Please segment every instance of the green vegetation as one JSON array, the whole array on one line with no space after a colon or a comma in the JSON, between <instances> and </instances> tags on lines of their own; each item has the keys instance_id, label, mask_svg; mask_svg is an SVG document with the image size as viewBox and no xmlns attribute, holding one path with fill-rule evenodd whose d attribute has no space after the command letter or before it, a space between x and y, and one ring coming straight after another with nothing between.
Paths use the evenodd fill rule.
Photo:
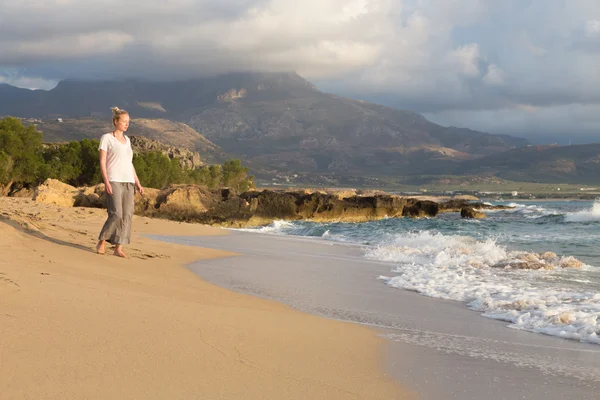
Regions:
<instances>
[{"instance_id":1,"label":"green vegetation","mask_svg":"<svg viewBox=\"0 0 600 400\"><path fill-rule=\"evenodd\" d=\"M254 176L248 176L248 169L242 166L240 160L228 160L223 166L219 165L213 165L207 166L197 169L192 169L182 168L178 159L171 159L159 152L150 152L135 155L133 162L138 176L143 186L155 188L162 188L174 183L179 183L205 185L211 188L228 187L241 191L245 191L254 186Z\"/></svg>"},{"instance_id":2,"label":"green vegetation","mask_svg":"<svg viewBox=\"0 0 600 400\"><path fill-rule=\"evenodd\" d=\"M41 153L41 148L42 134L36 130L34 126L25 127L17 118L6 118L0 121L0 185L4 188L10 188L13 183L17 182L25 184L36 183L43 161ZM3 188L2 193L8 190Z\"/></svg>"},{"instance_id":3,"label":"green vegetation","mask_svg":"<svg viewBox=\"0 0 600 400\"><path fill-rule=\"evenodd\" d=\"M41 133L32 125L25 127L18 118L8 117L0 121L0 186L1 194L6 195L13 186L20 187L40 184L50 177L75 186L94 185L102 182L99 164L98 140L85 139L64 144L43 145ZM148 152L135 155L133 162L142 186L161 189L171 184L194 184L205 185L211 188L230 187L242 192L254 186L254 176L248 176L248 169L242 166L240 160L229 160L223 165L213 165L195 169L183 168L178 159L171 159L160 152Z\"/></svg>"}]
</instances>

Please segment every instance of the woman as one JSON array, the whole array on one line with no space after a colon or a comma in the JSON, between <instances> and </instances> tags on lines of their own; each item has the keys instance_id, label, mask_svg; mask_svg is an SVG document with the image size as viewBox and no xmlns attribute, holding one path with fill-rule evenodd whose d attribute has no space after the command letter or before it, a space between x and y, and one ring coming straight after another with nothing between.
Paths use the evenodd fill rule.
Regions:
<instances>
[{"instance_id":1,"label":"woman","mask_svg":"<svg viewBox=\"0 0 600 400\"><path fill-rule=\"evenodd\" d=\"M99 148L100 154L100 167L108 198L108 217L101 231L96 249L98 254L105 254L105 242L116 245L114 255L121 257L127 257L123 251L122 246L130 243L131 228L134 205L135 187L143 196L144 190L140 183L133 165L133 153L129 138L124 135L128 128L130 119L127 111L112 107L114 131L101 136Z\"/></svg>"}]
</instances>

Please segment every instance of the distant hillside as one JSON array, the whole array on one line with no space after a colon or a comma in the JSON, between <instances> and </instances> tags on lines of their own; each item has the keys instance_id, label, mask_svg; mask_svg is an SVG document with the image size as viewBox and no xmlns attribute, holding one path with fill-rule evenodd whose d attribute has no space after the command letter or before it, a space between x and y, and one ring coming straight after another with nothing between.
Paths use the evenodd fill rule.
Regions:
<instances>
[{"instance_id":1,"label":"distant hillside","mask_svg":"<svg viewBox=\"0 0 600 400\"><path fill-rule=\"evenodd\" d=\"M147 137L168 145L186 148L198 152L203 161L209 163L221 163L234 156L229 155L216 145L185 124L163 119L132 118L127 134ZM45 119L35 122L38 129L43 133L45 142L58 142L76 140L87 138L99 138L102 134L112 131L112 123L110 117L102 118L72 118L64 117L60 123L57 119Z\"/></svg>"},{"instance_id":2,"label":"distant hillside","mask_svg":"<svg viewBox=\"0 0 600 400\"><path fill-rule=\"evenodd\" d=\"M564 146L531 146L515 149L498 154L478 159L463 162L455 166L452 171L457 174L467 174L474 171L479 173L493 175L506 179L516 181L545 182L563 182L600 183L600 143L592 144Z\"/></svg>"},{"instance_id":3,"label":"distant hillside","mask_svg":"<svg viewBox=\"0 0 600 400\"><path fill-rule=\"evenodd\" d=\"M349 99L321 92L312 84L294 73L237 73L202 79L180 82L109 81L101 82L63 81L51 91L28 91L4 85L0 86L0 115L41 118L63 117L66 122L74 117L87 119L93 116L110 123L110 107L115 105L128 110L139 126L131 125L132 133L145 135L171 144L206 147L210 153L214 147L266 170L354 175L403 175L426 172L433 168L444 169L460 160L468 160L491 155L528 144L527 140L514 137L488 134L467 129L445 128L430 122L419 114ZM204 136L209 142L200 143L183 128L165 129L162 122L147 122L155 119L175 121L187 125ZM65 130L67 137L50 125L40 125L40 129L60 140L77 137L77 130ZM89 119L89 127L96 131L104 128L91 124L100 124L97 119Z\"/></svg>"}]
</instances>

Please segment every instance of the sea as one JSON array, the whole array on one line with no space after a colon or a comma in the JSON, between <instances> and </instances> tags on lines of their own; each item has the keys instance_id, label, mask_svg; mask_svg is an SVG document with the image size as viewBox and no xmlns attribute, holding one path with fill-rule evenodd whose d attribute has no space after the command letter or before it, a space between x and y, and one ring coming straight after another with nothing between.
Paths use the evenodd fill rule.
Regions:
<instances>
[{"instance_id":1,"label":"sea","mask_svg":"<svg viewBox=\"0 0 600 400\"><path fill-rule=\"evenodd\" d=\"M504 210L483 210L488 216L484 219L462 219L458 213L445 213L433 218L414 219L408 218L390 218L364 223L322 223L295 221L276 221L265 227L243 230L276 235L310 237L317 240L361 245L363 258L385 262L389 265L389 272L376 278L379 283L396 289L413 291L427 297L457 301L485 318L505 321L508 328L600 345L600 201L535 201L494 201L487 204L512 206Z\"/></svg>"}]
</instances>

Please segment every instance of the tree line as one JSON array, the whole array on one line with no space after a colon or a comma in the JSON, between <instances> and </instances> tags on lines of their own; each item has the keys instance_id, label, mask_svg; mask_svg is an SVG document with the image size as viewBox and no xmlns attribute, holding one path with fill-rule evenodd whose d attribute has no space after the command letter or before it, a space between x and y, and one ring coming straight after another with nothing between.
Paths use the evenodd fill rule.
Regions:
<instances>
[{"instance_id":1,"label":"tree line","mask_svg":"<svg viewBox=\"0 0 600 400\"><path fill-rule=\"evenodd\" d=\"M32 125L24 126L18 118L8 117L0 120L0 188L5 196L13 188L36 186L51 177L74 186L91 186L102 182L99 164L99 141L94 139L86 139L61 144L43 145L43 135ZM242 192L254 186L253 177L248 175L248 168L243 166L238 159L227 160L223 165L212 165L194 169L183 167L177 158L171 159L159 151L135 154L133 161L138 177L143 186L160 189L172 184L195 184L207 186L211 188L230 187Z\"/></svg>"}]
</instances>

